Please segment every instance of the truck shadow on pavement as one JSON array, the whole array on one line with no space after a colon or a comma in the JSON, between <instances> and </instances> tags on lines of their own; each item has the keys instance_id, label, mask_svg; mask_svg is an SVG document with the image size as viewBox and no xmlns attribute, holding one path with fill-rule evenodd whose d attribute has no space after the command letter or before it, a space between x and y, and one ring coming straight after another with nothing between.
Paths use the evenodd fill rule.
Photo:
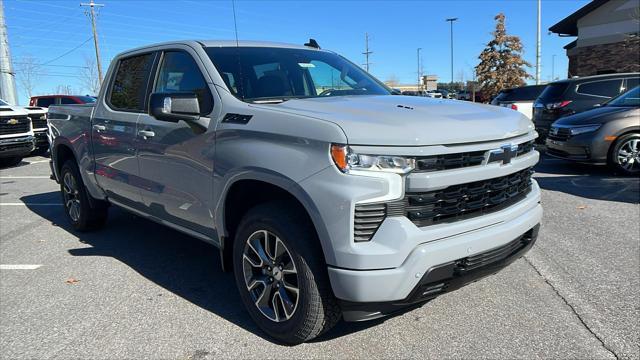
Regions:
<instances>
[{"instance_id":1,"label":"truck shadow on pavement","mask_svg":"<svg viewBox=\"0 0 640 360\"><path fill-rule=\"evenodd\" d=\"M544 155L540 162L535 168L536 172L534 176L541 188L546 190L562 192L572 195L590 199L612 201L636 204L640 202L640 178L636 176L627 176L614 174L608 167L574 163L557 159L552 159Z\"/></svg>"},{"instance_id":2,"label":"truck shadow on pavement","mask_svg":"<svg viewBox=\"0 0 640 360\"><path fill-rule=\"evenodd\" d=\"M72 249L68 251L72 256L95 257L111 257L125 264L141 275L165 289L204 309L213 313L268 341L275 342L258 328L245 310L237 291L232 273L226 273L221 270L218 249L197 239L129 213L116 207L110 207L109 218L104 228L93 232L85 233L76 232L69 224L61 206L30 206L29 204L52 203L51 199L59 199L60 195L56 191L21 197L21 199L31 211L77 237L80 242L91 246ZM343 336L378 324L382 321L371 321L364 323L348 323L342 322L333 329L314 341L322 341Z\"/></svg>"}]
</instances>

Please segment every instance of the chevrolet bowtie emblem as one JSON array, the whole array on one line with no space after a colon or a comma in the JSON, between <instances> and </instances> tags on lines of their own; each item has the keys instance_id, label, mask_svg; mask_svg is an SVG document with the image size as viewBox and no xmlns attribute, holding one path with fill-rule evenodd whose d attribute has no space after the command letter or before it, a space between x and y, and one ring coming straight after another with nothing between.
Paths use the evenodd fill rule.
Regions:
<instances>
[{"instance_id":1,"label":"chevrolet bowtie emblem","mask_svg":"<svg viewBox=\"0 0 640 360\"><path fill-rule=\"evenodd\" d=\"M511 163L511 159L517 156L518 145L507 144L502 146L498 149L492 150L490 152L488 161L489 163L494 162L502 162L503 165Z\"/></svg>"},{"instance_id":2,"label":"chevrolet bowtie emblem","mask_svg":"<svg viewBox=\"0 0 640 360\"><path fill-rule=\"evenodd\" d=\"M7 122L7 124L11 125L15 125L19 123L20 122L16 119L12 119L14 118L10 119Z\"/></svg>"}]
</instances>

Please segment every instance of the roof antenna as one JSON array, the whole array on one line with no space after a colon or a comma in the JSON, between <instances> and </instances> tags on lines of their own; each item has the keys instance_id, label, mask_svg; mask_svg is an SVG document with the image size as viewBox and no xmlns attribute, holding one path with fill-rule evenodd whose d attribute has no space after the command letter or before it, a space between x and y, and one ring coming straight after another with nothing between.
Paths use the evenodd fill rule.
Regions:
<instances>
[{"instance_id":1,"label":"roof antenna","mask_svg":"<svg viewBox=\"0 0 640 360\"><path fill-rule=\"evenodd\" d=\"M318 49L321 49L319 45L315 39L310 38L308 43L305 43L304 46L310 47Z\"/></svg>"},{"instance_id":2,"label":"roof antenna","mask_svg":"<svg viewBox=\"0 0 640 360\"><path fill-rule=\"evenodd\" d=\"M235 34L236 42L236 46L239 47L238 33L237 26L236 14L235 5L235 0L232 0L232 5L234 22Z\"/></svg>"}]
</instances>

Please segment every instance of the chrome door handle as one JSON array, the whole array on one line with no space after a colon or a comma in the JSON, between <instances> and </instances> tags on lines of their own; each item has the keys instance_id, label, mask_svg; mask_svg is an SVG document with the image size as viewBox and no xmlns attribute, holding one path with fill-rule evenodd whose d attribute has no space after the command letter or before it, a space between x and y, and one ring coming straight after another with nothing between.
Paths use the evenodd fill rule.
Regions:
<instances>
[{"instance_id":1,"label":"chrome door handle","mask_svg":"<svg viewBox=\"0 0 640 360\"><path fill-rule=\"evenodd\" d=\"M140 130L138 133L138 135L144 138L144 139L151 138L155 136L155 134L153 131L149 130Z\"/></svg>"},{"instance_id":2,"label":"chrome door handle","mask_svg":"<svg viewBox=\"0 0 640 360\"><path fill-rule=\"evenodd\" d=\"M106 126L102 125L95 124L97 125L93 125L93 129L98 132L105 131L106 131Z\"/></svg>"}]
</instances>

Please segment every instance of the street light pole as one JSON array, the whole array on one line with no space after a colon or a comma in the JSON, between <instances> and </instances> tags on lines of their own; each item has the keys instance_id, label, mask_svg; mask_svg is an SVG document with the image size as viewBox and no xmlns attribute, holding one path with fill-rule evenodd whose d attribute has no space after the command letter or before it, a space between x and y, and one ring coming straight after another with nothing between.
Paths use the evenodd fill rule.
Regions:
<instances>
[{"instance_id":1,"label":"street light pole","mask_svg":"<svg viewBox=\"0 0 640 360\"><path fill-rule=\"evenodd\" d=\"M449 22L450 22L450 30L451 58L451 76L450 91L453 90L453 83L454 77L453 72L454 74L453 66L454 62L453 61L453 22L459 19L457 18L449 18L445 20Z\"/></svg>"},{"instance_id":2,"label":"street light pole","mask_svg":"<svg viewBox=\"0 0 640 360\"><path fill-rule=\"evenodd\" d=\"M418 83L417 90L420 91L421 79L420 59L420 50L421 52L422 48L417 48L417 67Z\"/></svg>"},{"instance_id":3,"label":"street light pole","mask_svg":"<svg viewBox=\"0 0 640 360\"><path fill-rule=\"evenodd\" d=\"M536 75L535 79L536 85L540 85L541 67L541 0L538 0L537 5L537 25L536 58Z\"/></svg>"},{"instance_id":4,"label":"street light pole","mask_svg":"<svg viewBox=\"0 0 640 360\"><path fill-rule=\"evenodd\" d=\"M555 60L556 54L553 54L552 57L552 72L551 81L554 81L555 77Z\"/></svg>"}]
</instances>

